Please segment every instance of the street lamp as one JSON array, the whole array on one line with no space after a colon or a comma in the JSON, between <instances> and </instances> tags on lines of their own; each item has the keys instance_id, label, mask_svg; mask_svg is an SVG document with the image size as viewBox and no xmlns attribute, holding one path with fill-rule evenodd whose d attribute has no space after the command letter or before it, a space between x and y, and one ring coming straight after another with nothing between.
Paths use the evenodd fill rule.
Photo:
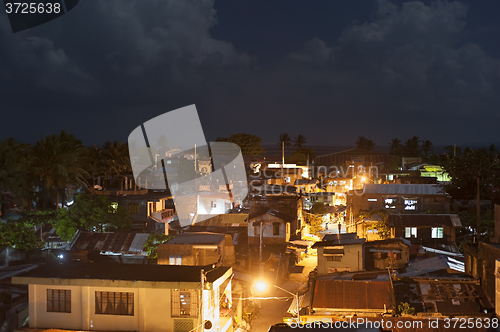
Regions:
<instances>
[{"instance_id":1,"label":"street lamp","mask_svg":"<svg viewBox=\"0 0 500 332\"><path fill-rule=\"evenodd\" d=\"M279 289L295 297L297 309L297 324L299 324L300 320L300 319L299 297L298 292L296 294L289 291L276 285L272 284L275 288ZM260 281L255 282L253 286L258 292L262 292L266 291L268 287L268 283L267 282L263 280L258 280Z\"/></svg>"}]
</instances>

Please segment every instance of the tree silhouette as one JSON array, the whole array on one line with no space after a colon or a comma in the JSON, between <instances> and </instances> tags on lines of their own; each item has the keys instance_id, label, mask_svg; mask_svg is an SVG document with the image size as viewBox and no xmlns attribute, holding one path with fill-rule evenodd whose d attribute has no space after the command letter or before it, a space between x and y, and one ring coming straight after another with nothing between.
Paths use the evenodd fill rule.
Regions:
<instances>
[{"instance_id":1,"label":"tree silhouette","mask_svg":"<svg viewBox=\"0 0 500 332\"><path fill-rule=\"evenodd\" d=\"M358 137L355 144L358 149L363 149L368 151L372 150L375 146L375 143L371 140L363 136L359 136L361 137Z\"/></svg>"},{"instance_id":2,"label":"tree silhouette","mask_svg":"<svg viewBox=\"0 0 500 332\"><path fill-rule=\"evenodd\" d=\"M393 138L390 143L389 143L391 147L390 152L391 155L400 156L401 158L403 150L403 146L401 140L397 139L398 138Z\"/></svg>"},{"instance_id":3,"label":"tree silhouette","mask_svg":"<svg viewBox=\"0 0 500 332\"><path fill-rule=\"evenodd\" d=\"M298 136L294 138L293 142L295 143L292 145L298 149L301 149L306 143L306 139L303 135L299 134Z\"/></svg>"}]
</instances>

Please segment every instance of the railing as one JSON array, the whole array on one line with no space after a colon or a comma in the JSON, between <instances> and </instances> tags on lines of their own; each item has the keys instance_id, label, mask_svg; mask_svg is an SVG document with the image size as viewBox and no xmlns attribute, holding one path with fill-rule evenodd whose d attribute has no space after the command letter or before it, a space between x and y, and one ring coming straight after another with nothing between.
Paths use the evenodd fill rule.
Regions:
<instances>
[{"instance_id":1,"label":"railing","mask_svg":"<svg viewBox=\"0 0 500 332\"><path fill-rule=\"evenodd\" d=\"M154 211L156 212L151 212L151 217L158 221L158 222L167 223L174 220L174 210L172 209L162 209L164 210Z\"/></svg>"}]
</instances>

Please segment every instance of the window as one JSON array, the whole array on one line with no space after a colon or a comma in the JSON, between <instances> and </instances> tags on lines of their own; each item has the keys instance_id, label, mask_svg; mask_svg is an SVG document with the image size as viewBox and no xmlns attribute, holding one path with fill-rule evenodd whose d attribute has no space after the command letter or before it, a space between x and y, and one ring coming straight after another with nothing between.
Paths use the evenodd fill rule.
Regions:
<instances>
[{"instance_id":1,"label":"window","mask_svg":"<svg viewBox=\"0 0 500 332\"><path fill-rule=\"evenodd\" d=\"M431 238L435 238L442 239L443 237L443 228L441 227L437 227L439 228L431 228Z\"/></svg>"},{"instance_id":2,"label":"window","mask_svg":"<svg viewBox=\"0 0 500 332\"><path fill-rule=\"evenodd\" d=\"M180 316L197 317L198 303L197 305L198 297L197 292L193 290L178 290L174 289L172 292L172 316L176 317Z\"/></svg>"},{"instance_id":3,"label":"window","mask_svg":"<svg viewBox=\"0 0 500 332\"><path fill-rule=\"evenodd\" d=\"M275 236L279 236L280 234L280 223L276 222L274 222L273 225L273 235Z\"/></svg>"},{"instance_id":4,"label":"window","mask_svg":"<svg viewBox=\"0 0 500 332\"><path fill-rule=\"evenodd\" d=\"M211 206L212 208L216 208L217 206L216 201L211 201Z\"/></svg>"},{"instance_id":5,"label":"window","mask_svg":"<svg viewBox=\"0 0 500 332\"><path fill-rule=\"evenodd\" d=\"M131 213L138 214L139 212L139 204L137 203L130 203L128 206L128 212ZM153 206L155 207L154 203Z\"/></svg>"},{"instance_id":6,"label":"window","mask_svg":"<svg viewBox=\"0 0 500 332\"><path fill-rule=\"evenodd\" d=\"M372 202L377 202L377 199L375 198L368 198L367 201Z\"/></svg>"},{"instance_id":7,"label":"window","mask_svg":"<svg viewBox=\"0 0 500 332\"><path fill-rule=\"evenodd\" d=\"M397 207L395 206L397 199L395 198L388 198L384 200L385 204L385 208L387 209L391 209Z\"/></svg>"},{"instance_id":8,"label":"window","mask_svg":"<svg viewBox=\"0 0 500 332\"><path fill-rule=\"evenodd\" d=\"M341 260L342 256L338 255L336 256L326 256L327 261L341 262Z\"/></svg>"},{"instance_id":9,"label":"window","mask_svg":"<svg viewBox=\"0 0 500 332\"><path fill-rule=\"evenodd\" d=\"M415 227L405 227L405 238L415 237L416 239L417 235L417 228Z\"/></svg>"},{"instance_id":10,"label":"window","mask_svg":"<svg viewBox=\"0 0 500 332\"><path fill-rule=\"evenodd\" d=\"M170 255L169 260L169 265L182 265L182 256L180 255Z\"/></svg>"},{"instance_id":11,"label":"window","mask_svg":"<svg viewBox=\"0 0 500 332\"><path fill-rule=\"evenodd\" d=\"M408 199L404 201L405 206L404 209L407 210L416 210L417 200Z\"/></svg>"},{"instance_id":12,"label":"window","mask_svg":"<svg viewBox=\"0 0 500 332\"><path fill-rule=\"evenodd\" d=\"M134 293L122 292L105 292L95 291L95 314L119 315L123 315L134 316Z\"/></svg>"},{"instance_id":13,"label":"window","mask_svg":"<svg viewBox=\"0 0 500 332\"><path fill-rule=\"evenodd\" d=\"M47 312L54 312L71 313L71 291L67 290L47 289Z\"/></svg>"}]
</instances>

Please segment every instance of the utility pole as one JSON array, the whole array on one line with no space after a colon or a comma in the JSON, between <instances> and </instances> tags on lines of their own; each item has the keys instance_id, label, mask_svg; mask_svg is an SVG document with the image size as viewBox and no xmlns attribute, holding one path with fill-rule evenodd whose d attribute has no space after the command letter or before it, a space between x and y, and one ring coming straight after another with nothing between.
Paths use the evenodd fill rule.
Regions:
<instances>
[{"instance_id":1,"label":"utility pole","mask_svg":"<svg viewBox=\"0 0 500 332\"><path fill-rule=\"evenodd\" d=\"M261 220L260 224L260 228L259 253L259 270L260 276L261 278L263 274L262 263L262 249L263 231L263 223Z\"/></svg>"},{"instance_id":2,"label":"utility pole","mask_svg":"<svg viewBox=\"0 0 500 332\"><path fill-rule=\"evenodd\" d=\"M204 269L201 269L201 282L200 301L200 331L204 332L204 325L203 308L204 305L203 300L204 280Z\"/></svg>"},{"instance_id":3,"label":"utility pole","mask_svg":"<svg viewBox=\"0 0 500 332\"><path fill-rule=\"evenodd\" d=\"M481 238L480 220L481 216L480 196L480 180L479 176L476 178L477 182L477 193L476 202L477 214L476 219L477 217L476 234L476 241L478 245Z\"/></svg>"}]
</instances>

